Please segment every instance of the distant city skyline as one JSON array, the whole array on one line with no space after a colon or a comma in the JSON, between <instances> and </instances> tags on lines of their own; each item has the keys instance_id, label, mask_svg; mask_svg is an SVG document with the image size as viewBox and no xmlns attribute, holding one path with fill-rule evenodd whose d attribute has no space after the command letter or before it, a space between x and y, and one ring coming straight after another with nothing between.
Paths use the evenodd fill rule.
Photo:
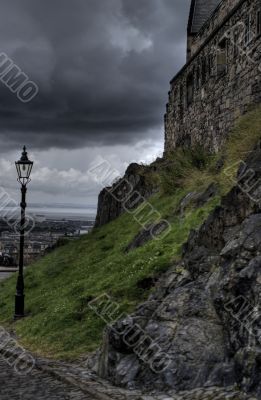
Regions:
<instances>
[{"instance_id":1,"label":"distant city skyline","mask_svg":"<svg viewBox=\"0 0 261 400\"><path fill-rule=\"evenodd\" d=\"M35 203L32 204L28 203L27 208L27 212L36 218L35 219L41 215L54 218L56 216L62 218L65 216L69 218L73 217L76 218L77 216L81 219L86 218L94 219L96 214L97 204L90 205L76 204L59 204L51 203L47 204ZM20 216L20 211L18 206L16 211L12 206L10 207L5 207L2 209L0 209L0 218L6 216L9 212L12 217L19 218Z\"/></svg>"}]
</instances>

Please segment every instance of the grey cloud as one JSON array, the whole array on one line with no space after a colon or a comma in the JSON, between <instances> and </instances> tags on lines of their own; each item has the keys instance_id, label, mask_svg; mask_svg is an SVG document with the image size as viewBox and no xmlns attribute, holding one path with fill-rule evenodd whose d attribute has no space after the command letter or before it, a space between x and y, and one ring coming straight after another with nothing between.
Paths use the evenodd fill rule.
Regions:
<instances>
[{"instance_id":1,"label":"grey cloud","mask_svg":"<svg viewBox=\"0 0 261 400\"><path fill-rule=\"evenodd\" d=\"M52 147L63 148L78 148L86 146L122 144L133 143L149 137L150 131L162 125L164 109L167 99L168 83L184 60L184 43L189 0L45 0L1 0L0 30L0 50L5 52L39 85L40 93L31 103L23 104L1 84L0 87L0 120L1 124L0 137L2 150L15 148L22 143L28 143L32 148L40 150Z\"/></svg>"}]
</instances>

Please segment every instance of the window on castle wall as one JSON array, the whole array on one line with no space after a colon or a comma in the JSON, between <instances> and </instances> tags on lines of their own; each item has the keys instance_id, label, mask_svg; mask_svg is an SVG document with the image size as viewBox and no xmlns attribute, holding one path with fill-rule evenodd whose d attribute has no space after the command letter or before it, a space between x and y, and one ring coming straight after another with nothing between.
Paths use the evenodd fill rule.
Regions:
<instances>
[{"instance_id":1,"label":"window on castle wall","mask_svg":"<svg viewBox=\"0 0 261 400\"><path fill-rule=\"evenodd\" d=\"M198 71L198 89L200 89L201 83L201 69L199 66Z\"/></svg>"},{"instance_id":2,"label":"window on castle wall","mask_svg":"<svg viewBox=\"0 0 261 400\"><path fill-rule=\"evenodd\" d=\"M260 9L257 13L257 35L260 35L261 33L261 11Z\"/></svg>"},{"instance_id":3,"label":"window on castle wall","mask_svg":"<svg viewBox=\"0 0 261 400\"><path fill-rule=\"evenodd\" d=\"M236 31L234 32L233 43L233 54L234 58L237 58L239 56L240 42L240 35L238 31Z\"/></svg>"},{"instance_id":4,"label":"window on castle wall","mask_svg":"<svg viewBox=\"0 0 261 400\"><path fill-rule=\"evenodd\" d=\"M183 117L183 113L184 99L183 91L183 87L181 84L180 89L180 97L179 101L180 109L180 116Z\"/></svg>"},{"instance_id":5,"label":"window on castle wall","mask_svg":"<svg viewBox=\"0 0 261 400\"><path fill-rule=\"evenodd\" d=\"M190 106L192 104L194 96L194 74L190 74L187 79L187 106Z\"/></svg>"},{"instance_id":6,"label":"window on castle wall","mask_svg":"<svg viewBox=\"0 0 261 400\"><path fill-rule=\"evenodd\" d=\"M251 29L251 16L249 15L247 15L245 19L245 45L248 45L251 41L253 38L253 33Z\"/></svg>"},{"instance_id":7,"label":"window on castle wall","mask_svg":"<svg viewBox=\"0 0 261 400\"><path fill-rule=\"evenodd\" d=\"M201 68L201 76L202 84L204 84L206 82L207 78L207 65L205 57L202 61Z\"/></svg>"},{"instance_id":8,"label":"window on castle wall","mask_svg":"<svg viewBox=\"0 0 261 400\"><path fill-rule=\"evenodd\" d=\"M209 55L208 60L208 73L210 77L212 74L212 57L213 56Z\"/></svg>"},{"instance_id":9,"label":"window on castle wall","mask_svg":"<svg viewBox=\"0 0 261 400\"><path fill-rule=\"evenodd\" d=\"M228 57L227 50L228 46L227 41L228 40L224 39L219 43L217 51L217 75L219 76L224 74L227 73L228 61Z\"/></svg>"},{"instance_id":10,"label":"window on castle wall","mask_svg":"<svg viewBox=\"0 0 261 400\"><path fill-rule=\"evenodd\" d=\"M199 89L199 83L200 85L199 80L200 79L199 76L200 72L198 68L196 68L195 71L194 85L194 89L197 90Z\"/></svg>"}]
</instances>

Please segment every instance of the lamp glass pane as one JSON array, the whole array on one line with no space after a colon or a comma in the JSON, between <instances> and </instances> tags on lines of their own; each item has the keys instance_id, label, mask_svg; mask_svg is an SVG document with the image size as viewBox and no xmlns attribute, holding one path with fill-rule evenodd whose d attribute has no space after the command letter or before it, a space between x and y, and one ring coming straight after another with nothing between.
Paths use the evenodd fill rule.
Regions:
<instances>
[{"instance_id":1,"label":"lamp glass pane","mask_svg":"<svg viewBox=\"0 0 261 400\"><path fill-rule=\"evenodd\" d=\"M19 179L20 177L20 167L18 163L16 162L15 164L16 166L18 177Z\"/></svg>"},{"instance_id":2,"label":"lamp glass pane","mask_svg":"<svg viewBox=\"0 0 261 400\"><path fill-rule=\"evenodd\" d=\"M23 178L28 179L30 175L32 168L32 164L30 163L17 163L17 170L19 178Z\"/></svg>"}]
</instances>

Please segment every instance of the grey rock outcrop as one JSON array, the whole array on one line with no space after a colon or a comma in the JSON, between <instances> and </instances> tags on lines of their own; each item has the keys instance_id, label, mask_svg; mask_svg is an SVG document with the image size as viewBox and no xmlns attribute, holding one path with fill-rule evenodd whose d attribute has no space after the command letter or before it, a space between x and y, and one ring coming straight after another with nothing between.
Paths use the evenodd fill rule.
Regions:
<instances>
[{"instance_id":1,"label":"grey rock outcrop","mask_svg":"<svg viewBox=\"0 0 261 400\"><path fill-rule=\"evenodd\" d=\"M128 252L142 246L149 241L154 239L159 236L170 227L166 220L161 220L161 221L154 223L150 224L144 228L143 227L140 231L132 241L127 247L125 251Z\"/></svg>"},{"instance_id":2,"label":"grey rock outcrop","mask_svg":"<svg viewBox=\"0 0 261 400\"><path fill-rule=\"evenodd\" d=\"M240 184L236 186L223 198L220 206L215 209L198 231L191 232L188 242L183 246L183 257L180 263L167 272L157 283L154 293L128 318L117 322L106 330L100 368L104 377L119 385L130 388L146 388L150 390L171 390L178 391L212 387L230 387L235 385L261 399L261 312L260 307L261 285L261 218L259 197L261 172L261 151L259 146L249 157L244 168L239 171L238 179ZM254 179L258 184L251 193L244 190L244 176L249 170L254 171Z\"/></svg>"},{"instance_id":3,"label":"grey rock outcrop","mask_svg":"<svg viewBox=\"0 0 261 400\"><path fill-rule=\"evenodd\" d=\"M146 171L151 169L151 167L147 167L132 163L126 170L124 177L110 187L106 187L99 193L98 204L95 227L101 226L115 219L127 210L131 210L136 207L158 190L156 186L155 188L146 178Z\"/></svg>"}]
</instances>

